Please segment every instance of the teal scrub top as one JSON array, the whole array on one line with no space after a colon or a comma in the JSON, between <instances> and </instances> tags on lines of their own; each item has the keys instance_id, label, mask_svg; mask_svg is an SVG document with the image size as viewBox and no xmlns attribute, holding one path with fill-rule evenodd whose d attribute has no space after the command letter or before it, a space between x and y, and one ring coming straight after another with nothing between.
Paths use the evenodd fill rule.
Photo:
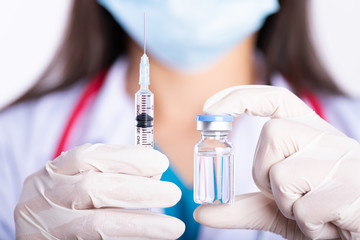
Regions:
<instances>
[{"instance_id":1,"label":"teal scrub top","mask_svg":"<svg viewBox=\"0 0 360 240\"><path fill-rule=\"evenodd\" d=\"M199 205L194 202L193 197L193 187L190 188L184 184L184 182L171 164L170 163L170 167L164 173L161 178L161 180L171 182L177 185L182 191L182 195L180 201L174 206L169 208L165 208L165 214L175 217L181 220L185 223L186 228L184 234L179 238L180 240L197 239L198 234L199 232L200 224L196 222L193 218L193 212Z\"/></svg>"}]
</instances>

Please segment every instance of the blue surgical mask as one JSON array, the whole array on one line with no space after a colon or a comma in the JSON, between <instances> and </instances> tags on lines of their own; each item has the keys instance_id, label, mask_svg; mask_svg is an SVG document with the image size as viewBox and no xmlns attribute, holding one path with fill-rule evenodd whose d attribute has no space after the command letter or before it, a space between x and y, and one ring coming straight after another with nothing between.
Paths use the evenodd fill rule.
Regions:
<instances>
[{"instance_id":1,"label":"blue surgical mask","mask_svg":"<svg viewBox=\"0 0 360 240\"><path fill-rule=\"evenodd\" d=\"M277 0L98 0L100 4L108 10L129 35L141 46L143 43L144 27L143 18L144 12L146 12L146 48L150 55L169 67L179 70L192 71L200 70L214 63L229 51L236 46L261 27L266 17L278 10L278 4Z\"/></svg>"}]
</instances>

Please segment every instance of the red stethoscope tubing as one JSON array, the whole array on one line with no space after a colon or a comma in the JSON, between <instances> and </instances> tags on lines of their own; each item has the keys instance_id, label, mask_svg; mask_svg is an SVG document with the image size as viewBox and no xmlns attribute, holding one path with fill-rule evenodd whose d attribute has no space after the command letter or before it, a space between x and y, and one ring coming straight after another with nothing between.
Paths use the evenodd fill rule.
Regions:
<instances>
[{"instance_id":1,"label":"red stethoscope tubing","mask_svg":"<svg viewBox=\"0 0 360 240\"><path fill-rule=\"evenodd\" d=\"M65 151L68 144L69 139L70 141L70 136L73 131L76 124L80 118L80 117L85 111L92 103L105 81L107 75L108 69L106 69L94 77L85 88L77 103L73 109L62 133L60 138L55 152L53 158L54 159L61 154L61 152ZM324 109L320 100L316 95L308 91L303 93L303 98L307 99L309 103L315 112L321 117L326 120L325 116Z\"/></svg>"},{"instance_id":2,"label":"red stethoscope tubing","mask_svg":"<svg viewBox=\"0 0 360 240\"><path fill-rule=\"evenodd\" d=\"M97 95L104 83L108 70L108 68L97 75L88 83L78 101L72 111L59 140L56 150L54 154L53 159L60 155L65 149L69 141L69 137L73 131L74 127L78 121L80 117L87 107L90 106L93 101Z\"/></svg>"}]
</instances>

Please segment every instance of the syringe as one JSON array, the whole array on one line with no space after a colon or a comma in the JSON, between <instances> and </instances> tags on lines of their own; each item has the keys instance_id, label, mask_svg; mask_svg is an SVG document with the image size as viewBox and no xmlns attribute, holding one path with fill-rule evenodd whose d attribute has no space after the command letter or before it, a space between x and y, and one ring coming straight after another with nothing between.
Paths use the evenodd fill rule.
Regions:
<instances>
[{"instance_id":1,"label":"syringe","mask_svg":"<svg viewBox=\"0 0 360 240\"><path fill-rule=\"evenodd\" d=\"M154 105L154 97L153 93L149 90L148 86L150 85L149 70L150 72L149 59L146 54L145 28L145 12L144 15L144 53L141 59L140 66L139 81L140 89L135 95L135 105L136 121L135 138L136 144L146 147L154 147L153 132L153 127Z\"/></svg>"}]
</instances>

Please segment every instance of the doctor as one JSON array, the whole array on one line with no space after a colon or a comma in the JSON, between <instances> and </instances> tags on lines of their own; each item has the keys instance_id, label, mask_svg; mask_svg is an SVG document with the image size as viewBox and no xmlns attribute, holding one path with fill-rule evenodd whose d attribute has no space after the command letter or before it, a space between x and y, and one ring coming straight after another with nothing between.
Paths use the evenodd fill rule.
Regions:
<instances>
[{"instance_id":1,"label":"doctor","mask_svg":"<svg viewBox=\"0 0 360 240\"><path fill-rule=\"evenodd\" d=\"M359 103L337 95L339 91L314 56L307 38L305 17L306 1L281 1L280 7L276 0L238 1L128 1L122 0L82 1L75 1L67 36L61 50L44 75L43 80L62 68L61 84L53 89L40 90L41 82L14 105L0 115L0 183L1 213L0 237L6 238L31 239L99 239L124 238L183 239L290 239L320 238L360 239L360 181L358 171L360 164L359 130ZM200 138L195 126L194 116L202 112L213 114L231 114L238 117L231 137L236 150L237 198L234 204L227 206L196 206L191 198L193 147ZM137 91L138 65L142 52L138 45L142 43L142 15L145 9L148 17L147 43L151 62L151 88L155 96L155 143L161 151L134 146L134 110L133 95ZM275 86L247 86L267 83ZM154 212L147 208L166 208ZM335 125L337 129L322 119L319 115ZM231 228L240 230L225 230L221 228ZM261 54L256 49L257 41Z\"/></svg>"}]
</instances>

